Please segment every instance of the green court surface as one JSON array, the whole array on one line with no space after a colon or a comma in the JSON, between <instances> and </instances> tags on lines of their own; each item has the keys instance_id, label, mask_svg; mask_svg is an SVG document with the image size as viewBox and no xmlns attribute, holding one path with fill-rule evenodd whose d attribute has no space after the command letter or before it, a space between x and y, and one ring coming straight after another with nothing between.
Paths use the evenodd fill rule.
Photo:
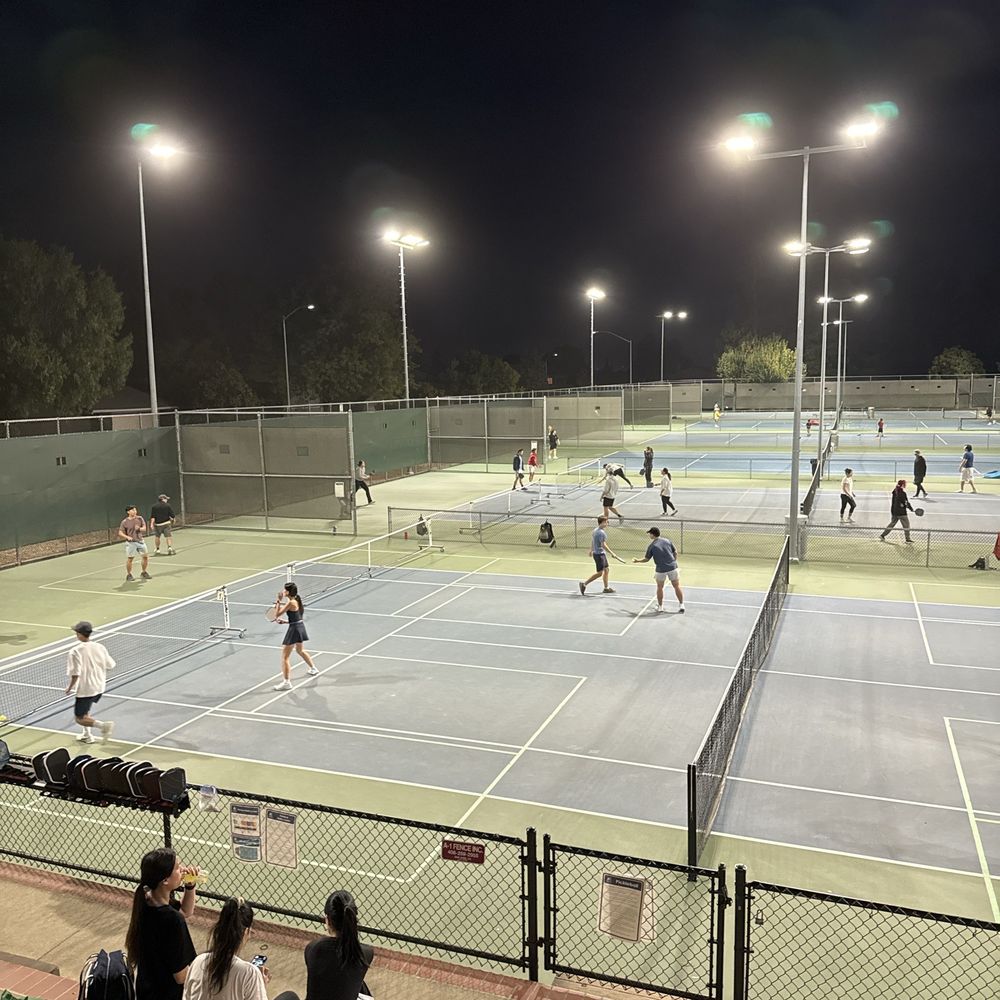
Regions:
<instances>
[{"instance_id":1,"label":"green court surface","mask_svg":"<svg viewBox=\"0 0 1000 1000\"><path fill-rule=\"evenodd\" d=\"M0 651L6 657L67 636L72 622L86 617L99 626L296 559L304 559L357 541L354 537L194 528L176 532L177 556L150 558L153 579L139 586L123 584L122 555L117 545L6 570L0 577L3 593ZM270 763L187 748L144 745L141 755L159 766L185 766L191 780L263 794L517 836L530 825L562 842L657 860L684 861L685 833L680 827L543 804L340 773L332 760L329 768ZM802 847L714 834L701 863L705 866L747 864L752 878L985 919L996 918L980 874ZM911 601L915 592L923 602L1000 608L1000 587L993 575L952 571L804 563L793 568L790 594ZM497 477L433 473L378 487L375 504L358 511L361 530L369 537L385 532L385 506L445 508L503 489ZM433 566L487 575L576 580L586 568L586 553L578 550L545 551L479 545L434 556ZM701 557L683 560L685 583L691 587L754 591L765 589L774 567L765 561ZM28 754L59 745L75 748L73 741L48 729L13 728L6 734L12 750ZM648 584L649 574L644 566L615 566L616 581ZM546 653L518 650L521 663L544 665ZM127 756L141 745L114 742L114 753ZM278 649L260 651L261 660L277 665ZM657 772L649 772L648 795L656 796ZM875 655L892 655L891 649L875 650ZM670 726L669 716L655 724Z\"/></svg>"}]
</instances>

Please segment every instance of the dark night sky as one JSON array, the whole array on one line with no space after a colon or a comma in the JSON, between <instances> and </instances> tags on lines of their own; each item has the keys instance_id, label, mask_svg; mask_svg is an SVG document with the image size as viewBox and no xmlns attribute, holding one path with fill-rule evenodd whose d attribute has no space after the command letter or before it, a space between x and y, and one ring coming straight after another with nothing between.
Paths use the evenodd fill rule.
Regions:
<instances>
[{"instance_id":1,"label":"dark night sky","mask_svg":"<svg viewBox=\"0 0 1000 1000\"><path fill-rule=\"evenodd\" d=\"M710 375L719 329L733 322L791 334L794 328L796 264L777 247L797 234L800 161L732 165L709 147L738 112L767 111L775 122L768 141L774 150L839 141L838 127L867 102L894 100L901 114L873 149L818 158L814 166L810 216L832 244L886 219L895 231L864 258L834 258L833 294L872 293L852 332L852 352L861 372L921 372L941 347L958 343L977 351L991 371L1000 364L1000 342L992 316L1000 83L997 3L920 2L758 2L324 3L137 2L133 4L11 0L0 8L1 233L69 246L83 264L108 268L125 295L129 328L142 335L141 281L131 124L155 121L180 137L190 154L165 177L147 173L147 205L157 338L177 329L171 301L188 289L203 294L225 315L226 300L242 282L279 309L310 276L342 259L391 273L395 259L375 238L391 218L421 227L434 244L409 265L408 307L414 332L427 348L454 352L470 346L501 354L588 338L584 287L599 282L609 292L596 325L638 339L636 377L655 378L660 310L687 307L692 317L670 347L683 375ZM810 300L820 293L821 261L812 260Z\"/></svg>"}]
</instances>

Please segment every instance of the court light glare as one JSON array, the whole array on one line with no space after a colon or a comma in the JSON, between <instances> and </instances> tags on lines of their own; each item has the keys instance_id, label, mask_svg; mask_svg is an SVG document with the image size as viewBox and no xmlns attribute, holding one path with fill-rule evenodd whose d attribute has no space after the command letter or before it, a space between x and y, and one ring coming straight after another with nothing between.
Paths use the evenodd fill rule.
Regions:
<instances>
[{"instance_id":1,"label":"court light glare","mask_svg":"<svg viewBox=\"0 0 1000 1000\"><path fill-rule=\"evenodd\" d=\"M669 320L673 318L674 314L672 311L666 311L662 314L662 318Z\"/></svg>"},{"instance_id":2,"label":"court light glare","mask_svg":"<svg viewBox=\"0 0 1000 1000\"><path fill-rule=\"evenodd\" d=\"M869 297L867 293L860 293L852 297L854 302L861 303L867 301Z\"/></svg>"},{"instance_id":3,"label":"court light glare","mask_svg":"<svg viewBox=\"0 0 1000 1000\"><path fill-rule=\"evenodd\" d=\"M850 139L862 141L866 139L871 138L878 134L881 129L881 124L874 118L862 119L850 123L845 127L844 132L845 136Z\"/></svg>"},{"instance_id":4,"label":"court light glare","mask_svg":"<svg viewBox=\"0 0 1000 1000\"><path fill-rule=\"evenodd\" d=\"M686 319L688 315L686 311L682 311L677 314L679 319L682 319L680 320Z\"/></svg>"},{"instance_id":5,"label":"court light glare","mask_svg":"<svg viewBox=\"0 0 1000 1000\"><path fill-rule=\"evenodd\" d=\"M831 297L827 296L820 296L817 300L818 304L826 304L830 303L834 301Z\"/></svg>"},{"instance_id":6,"label":"court light glare","mask_svg":"<svg viewBox=\"0 0 1000 1000\"><path fill-rule=\"evenodd\" d=\"M844 245L847 249L848 254L853 255L867 253L870 249L872 241L867 238L856 238L845 241Z\"/></svg>"},{"instance_id":7,"label":"court light glare","mask_svg":"<svg viewBox=\"0 0 1000 1000\"><path fill-rule=\"evenodd\" d=\"M306 308L311 311L315 309L316 308L314 304L307 304Z\"/></svg>"},{"instance_id":8,"label":"court light glare","mask_svg":"<svg viewBox=\"0 0 1000 1000\"><path fill-rule=\"evenodd\" d=\"M790 255L795 256L800 256L808 252L808 244L805 244L798 240L794 240L785 243L782 247L783 250Z\"/></svg>"},{"instance_id":9,"label":"court light glare","mask_svg":"<svg viewBox=\"0 0 1000 1000\"><path fill-rule=\"evenodd\" d=\"M743 152L747 153L751 152L756 148L757 144L756 140L752 137L748 135L735 135L722 140L721 147L730 152Z\"/></svg>"},{"instance_id":10,"label":"court light glare","mask_svg":"<svg viewBox=\"0 0 1000 1000\"><path fill-rule=\"evenodd\" d=\"M383 234L383 241L392 243L398 241L402 235L398 230L392 229L388 229Z\"/></svg>"},{"instance_id":11,"label":"court light glare","mask_svg":"<svg viewBox=\"0 0 1000 1000\"><path fill-rule=\"evenodd\" d=\"M606 297L606 293L602 289L595 287L590 287L585 291L586 296L593 301L602 300Z\"/></svg>"},{"instance_id":12,"label":"court light glare","mask_svg":"<svg viewBox=\"0 0 1000 1000\"><path fill-rule=\"evenodd\" d=\"M181 152L177 147L169 144L157 143L148 147L148 152L153 156L162 159L169 159Z\"/></svg>"}]
</instances>

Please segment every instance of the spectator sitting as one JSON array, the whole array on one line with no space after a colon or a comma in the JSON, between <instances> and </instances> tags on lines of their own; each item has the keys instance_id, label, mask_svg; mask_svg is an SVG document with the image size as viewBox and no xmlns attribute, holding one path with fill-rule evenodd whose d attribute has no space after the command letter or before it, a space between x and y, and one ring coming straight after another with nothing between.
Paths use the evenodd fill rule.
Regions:
<instances>
[{"instance_id":1,"label":"spectator sitting","mask_svg":"<svg viewBox=\"0 0 1000 1000\"><path fill-rule=\"evenodd\" d=\"M173 894L185 881L186 876L198 874L198 869L183 867L172 848L156 848L142 857L140 872L141 884L135 889L130 922L126 937L126 948L129 965L134 971L137 963L136 1000L181 1000L185 979L196 954L186 922L193 915L196 893L194 880L184 885L181 903L173 899Z\"/></svg>"},{"instance_id":2,"label":"spectator sitting","mask_svg":"<svg viewBox=\"0 0 1000 1000\"><path fill-rule=\"evenodd\" d=\"M305 961L307 969L307 987L306 1000L357 1000L359 994L372 995L364 980L374 956L373 948L358 939L357 907L353 897L347 890L338 890L329 895L324 908L326 929L329 936L312 942L305 948ZM294 992L284 992L275 1000L299 1000Z\"/></svg>"},{"instance_id":3,"label":"spectator sitting","mask_svg":"<svg viewBox=\"0 0 1000 1000\"><path fill-rule=\"evenodd\" d=\"M225 902L210 936L208 952L198 955L191 965L184 985L183 1000L267 1000L265 985L270 978L268 971L240 958L238 954L249 938L254 918L254 911L244 900L231 898Z\"/></svg>"}]
</instances>

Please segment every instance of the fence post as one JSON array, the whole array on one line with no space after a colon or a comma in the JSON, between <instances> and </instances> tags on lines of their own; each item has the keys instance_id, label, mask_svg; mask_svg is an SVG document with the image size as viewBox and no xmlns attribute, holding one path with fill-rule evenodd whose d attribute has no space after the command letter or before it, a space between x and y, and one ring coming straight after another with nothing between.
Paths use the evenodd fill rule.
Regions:
<instances>
[{"instance_id":1,"label":"fence post","mask_svg":"<svg viewBox=\"0 0 1000 1000\"><path fill-rule=\"evenodd\" d=\"M930 567L931 535L931 531L927 529L926 534L927 538L926 543L926 556L925 565L928 569Z\"/></svg>"},{"instance_id":2,"label":"fence post","mask_svg":"<svg viewBox=\"0 0 1000 1000\"><path fill-rule=\"evenodd\" d=\"M528 828L526 832L525 879L525 894L522 898L522 905L527 908L526 930L527 934L526 942L529 980L536 983L539 978L539 968L538 953L539 945L537 911L538 902L537 883L539 868L537 854L537 836L534 828Z\"/></svg>"},{"instance_id":3,"label":"fence post","mask_svg":"<svg viewBox=\"0 0 1000 1000\"><path fill-rule=\"evenodd\" d=\"M716 927L714 984L714 990L710 989L715 1000L723 1000L724 996L725 938L725 924L726 910L731 901L728 894L725 864L720 864L718 868L717 877L715 907L716 911L715 915Z\"/></svg>"},{"instance_id":4,"label":"fence post","mask_svg":"<svg viewBox=\"0 0 1000 1000\"><path fill-rule=\"evenodd\" d=\"M167 812L163 814L164 847L171 847L172 845L171 825L170 816Z\"/></svg>"},{"instance_id":5,"label":"fence post","mask_svg":"<svg viewBox=\"0 0 1000 1000\"><path fill-rule=\"evenodd\" d=\"M734 945L733 950L734 967L733 976L733 1000L745 1000L747 987L746 978L749 956L749 933L746 879L746 868L742 865L737 865L735 871Z\"/></svg>"},{"instance_id":6,"label":"fence post","mask_svg":"<svg viewBox=\"0 0 1000 1000\"><path fill-rule=\"evenodd\" d=\"M543 922L544 966L547 970L551 969L555 963L556 953L554 897L555 863L552 855L550 835L543 835L543 861L541 866L543 875Z\"/></svg>"}]
</instances>

